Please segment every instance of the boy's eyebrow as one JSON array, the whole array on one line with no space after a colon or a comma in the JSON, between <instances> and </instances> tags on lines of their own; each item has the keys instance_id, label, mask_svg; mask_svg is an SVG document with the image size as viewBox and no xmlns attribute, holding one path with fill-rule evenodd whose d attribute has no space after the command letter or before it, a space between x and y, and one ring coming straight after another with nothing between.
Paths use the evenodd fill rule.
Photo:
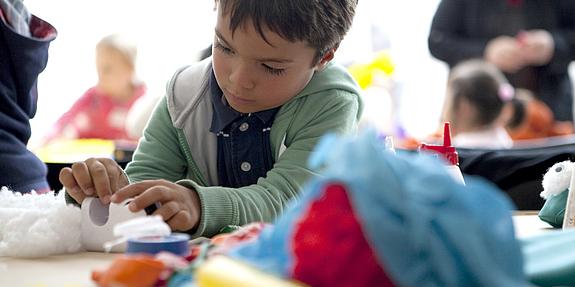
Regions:
<instances>
[{"instance_id":1,"label":"boy's eyebrow","mask_svg":"<svg viewBox=\"0 0 575 287\"><path fill-rule=\"evenodd\" d=\"M263 62L271 62L287 64L288 63L292 63L293 61L294 60L287 59L269 58L258 58L260 59L256 59L256 61Z\"/></svg>"},{"instance_id":2,"label":"boy's eyebrow","mask_svg":"<svg viewBox=\"0 0 575 287\"><path fill-rule=\"evenodd\" d=\"M228 43L228 42L218 30L216 28L215 33L218 39L222 41L227 47L228 45L228 47L233 49L233 46Z\"/></svg>"},{"instance_id":3,"label":"boy's eyebrow","mask_svg":"<svg viewBox=\"0 0 575 287\"><path fill-rule=\"evenodd\" d=\"M255 60L261 62L265 62L286 63L291 63L294 61L290 59L272 58L259 58ZM215 33L218 39L224 43L228 47L233 49L233 46L229 44L229 43L217 29L216 28Z\"/></svg>"}]
</instances>

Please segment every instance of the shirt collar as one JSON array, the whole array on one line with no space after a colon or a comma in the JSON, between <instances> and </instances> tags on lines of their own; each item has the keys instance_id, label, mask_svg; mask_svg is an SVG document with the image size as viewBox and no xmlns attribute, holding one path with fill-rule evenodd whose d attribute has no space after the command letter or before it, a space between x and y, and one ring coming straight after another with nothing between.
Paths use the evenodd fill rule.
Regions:
<instances>
[{"instance_id":1,"label":"shirt collar","mask_svg":"<svg viewBox=\"0 0 575 287\"><path fill-rule=\"evenodd\" d=\"M221 131L227 126L241 116L241 114L230 107L225 101L222 91L218 85L214 74L212 69L211 78L210 76L209 85L212 98L213 114L210 132L216 133Z\"/></svg>"},{"instance_id":2,"label":"shirt collar","mask_svg":"<svg viewBox=\"0 0 575 287\"><path fill-rule=\"evenodd\" d=\"M221 131L227 127L230 124L240 118L246 116L255 116L267 125L274 119L275 115L279 109L279 107L249 114L243 114L234 110L233 108L228 105L222 91L217 82L213 70L212 71L209 81L210 92L212 97L212 103L214 112L210 129L210 132L216 133Z\"/></svg>"}]
</instances>

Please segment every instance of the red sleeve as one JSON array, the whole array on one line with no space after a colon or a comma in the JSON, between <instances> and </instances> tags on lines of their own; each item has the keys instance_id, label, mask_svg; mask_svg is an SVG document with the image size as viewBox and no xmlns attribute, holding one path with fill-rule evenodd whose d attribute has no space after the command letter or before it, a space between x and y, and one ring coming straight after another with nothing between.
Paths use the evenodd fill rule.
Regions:
<instances>
[{"instance_id":1,"label":"red sleeve","mask_svg":"<svg viewBox=\"0 0 575 287\"><path fill-rule=\"evenodd\" d=\"M50 131L46 137L44 141L46 143L55 139L63 137L63 131L69 126L73 128L74 121L78 114L88 109L96 97L97 93L94 87L86 91L72 106L69 110L60 117L52 127Z\"/></svg>"}]
</instances>

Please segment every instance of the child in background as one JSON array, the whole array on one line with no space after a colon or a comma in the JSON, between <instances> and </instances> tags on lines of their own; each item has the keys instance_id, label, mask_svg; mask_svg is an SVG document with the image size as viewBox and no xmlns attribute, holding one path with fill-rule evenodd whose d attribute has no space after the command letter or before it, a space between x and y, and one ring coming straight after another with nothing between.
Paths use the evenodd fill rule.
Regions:
<instances>
[{"instance_id":1,"label":"child in background","mask_svg":"<svg viewBox=\"0 0 575 287\"><path fill-rule=\"evenodd\" d=\"M257 221L271 222L283 211L286 204L296 197L308 179L318 174L307 166L307 160L319 139L328 132L347 133L355 131L361 114L360 88L345 68L331 62L341 41L351 25L358 0L326 0L320 1L298 0L216 0L216 22L212 57L194 65L179 70L169 83L166 96L159 102L146 128L133 157L125 172L113 160L93 158L61 170L60 177L68 198L79 203L87 196L98 196L103 203L119 203L128 198L134 198L128 206L134 213L159 202L155 215L160 215L172 229L191 233L192 237L216 235L226 225L242 225Z\"/></svg>"},{"instance_id":2,"label":"child in background","mask_svg":"<svg viewBox=\"0 0 575 287\"><path fill-rule=\"evenodd\" d=\"M451 126L454 146L469 148L488 148L493 149L510 148L513 143L505 128L507 123L513 115L513 106L511 102L514 97L514 90L507 81L503 74L493 65L481 60L468 60L457 65L451 72L448 81L447 93L443 112L444 120L451 122Z\"/></svg>"},{"instance_id":3,"label":"child in background","mask_svg":"<svg viewBox=\"0 0 575 287\"><path fill-rule=\"evenodd\" d=\"M91 138L119 140L138 140L130 137L126 131L125 120L128 112L136 100L145 93L145 85L136 81L135 70L135 65L137 53L137 46L118 34L114 34L105 37L99 41L96 47L96 64L98 76L98 81L97 85L87 90L62 117L56 123L50 133L46 136L45 143L58 139L68 139Z\"/></svg>"}]
</instances>

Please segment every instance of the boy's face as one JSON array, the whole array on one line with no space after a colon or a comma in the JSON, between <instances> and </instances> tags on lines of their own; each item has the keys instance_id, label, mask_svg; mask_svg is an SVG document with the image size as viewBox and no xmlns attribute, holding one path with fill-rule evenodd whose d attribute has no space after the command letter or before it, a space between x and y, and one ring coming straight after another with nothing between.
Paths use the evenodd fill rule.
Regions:
<instances>
[{"instance_id":1,"label":"boy's face","mask_svg":"<svg viewBox=\"0 0 575 287\"><path fill-rule=\"evenodd\" d=\"M223 15L220 10L218 12L213 49L213 68L218 83L229 105L237 111L243 113L249 113L261 111L281 106L300 92L308 83L316 70L323 68L330 57L326 56L315 66L311 66L316 50L310 47L303 42L291 42L270 31L265 26L263 30L270 45L263 39L250 22L238 28L233 34L229 27L229 14Z\"/></svg>"}]
</instances>

